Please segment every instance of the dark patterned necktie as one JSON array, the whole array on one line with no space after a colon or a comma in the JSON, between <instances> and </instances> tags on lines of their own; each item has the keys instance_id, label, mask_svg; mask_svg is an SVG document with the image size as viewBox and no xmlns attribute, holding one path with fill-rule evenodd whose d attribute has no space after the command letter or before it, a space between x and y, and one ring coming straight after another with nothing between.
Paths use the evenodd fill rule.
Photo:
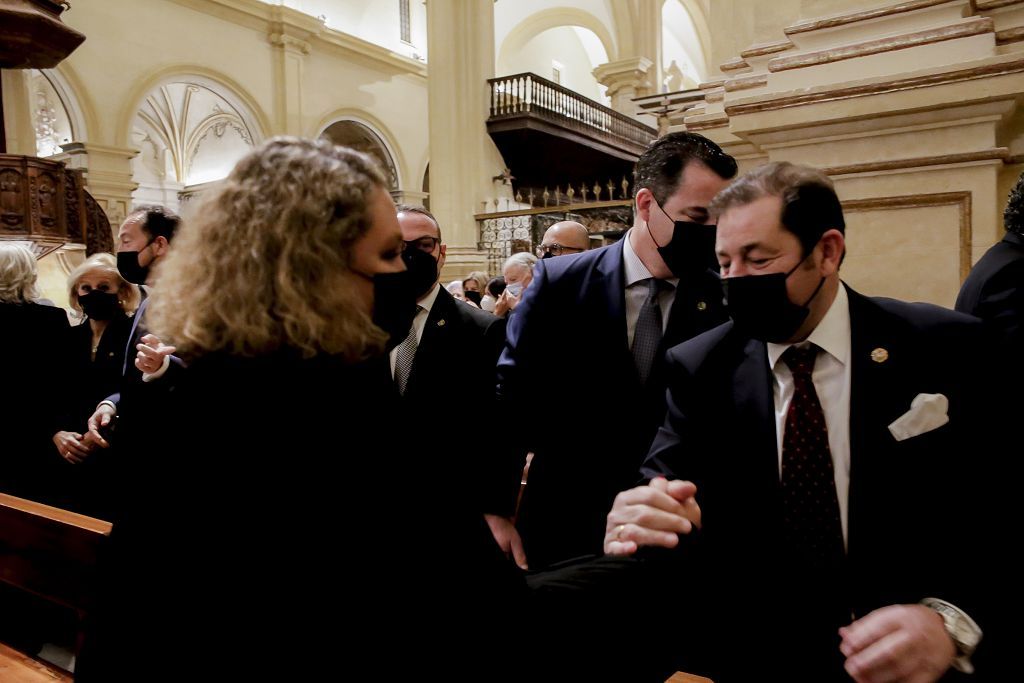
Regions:
<instances>
[{"instance_id":1,"label":"dark patterned necktie","mask_svg":"<svg viewBox=\"0 0 1024 683\"><path fill-rule=\"evenodd\" d=\"M783 444L781 482L783 517L786 533L795 550L806 559L821 566L835 567L842 563L845 554L838 500L835 485L833 465L824 413L812 380L813 369L819 349L813 345L805 350L790 346L781 358L791 370L794 380L794 394L786 416Z\"/></svg>"},{"instance_id":2,"label":"dark patterned necktie","mask_svg":"<svg viewBox=\"0 0 1024 683\"><path fill-rule=\"evenodd\" d=\"M646 383L652 369L663 334L663 322L661 308L659 302L659 294L664 287L671 285L655 278L650 278L648 282L649 290L648 295L641 307L634 332L632 351L641 382Z\"/></svg>"},{"instance_id":3,"label":"dark patterned necktie","mask_svg":"<svg viewBox=\"0 0 1024 683\"><path fill-rule=\"evenodd\" d=\"M405 395L417 349L418 342L415 323L413 323L407 336L396 348L394 379L400 395ZM423 310L423 306L417 306L417 315Z\"/></svg>"}]
</instances>

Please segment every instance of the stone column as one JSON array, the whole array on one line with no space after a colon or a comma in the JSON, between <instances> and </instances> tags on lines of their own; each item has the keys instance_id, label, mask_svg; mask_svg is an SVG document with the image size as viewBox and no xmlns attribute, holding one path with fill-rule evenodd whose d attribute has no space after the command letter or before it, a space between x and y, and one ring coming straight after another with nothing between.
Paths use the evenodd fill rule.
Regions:
<instances>
[{"instance_id":1,"label":"stone column","mask_svg":"<svg viewBox=\"0 0 1024 683\"><path fill-rule=\"evenodd\" d=\"M596 80L607 87L607 93L611 101L611 107L617 111L632 116L637 116L636 106L631 99L654 92L655 84L650 80L657 71L651 68L655 65L650 59L640 56L615 61L598 66L593 72Z\"/></svg>"},{"instance_id":2,"label":"stone column","mask_svg":"<svg viewBox=\"0 0 1024 683\"><path fill-rule=\"evenodd\" d=\"M6 135L6 153L29 156L36 156L36 138L31 116L32 104L28 70L11 70L5 69L0 71L2 82L4 127Z\"/></svg>"},{"instance_id":3,"label":"stone column","mask_svg":"<svg viewBox=\"0 0 1024 683\"><path fill-rule=\"evenodd\" d=\"M430 0L427 5L429 58L429 97L430 197L431 209L441 225L448 253L444 277L451 278L463 276L473 270L486 270L486 255L478 250L479 230L473 213L485 198L492 196L491 178L502 171L504 163L485 127L489 113L489 88L487 80L494 77L494 29L493 0Z\"/></svg>"},{"instance_id":4,"label":"stone column","mask_svg":"<svg viewBox=\"0 0 1024 683\"><path fill-rule=\"evenodd\" d=\"M306 130L303 119L304 62L311 51L310 39L322 29L323 23L318 19L310 18L286 7L274 7L268 37L273 48L274 118L273 125L277 134L304 135Z\"/></svg>"}]
</instances>

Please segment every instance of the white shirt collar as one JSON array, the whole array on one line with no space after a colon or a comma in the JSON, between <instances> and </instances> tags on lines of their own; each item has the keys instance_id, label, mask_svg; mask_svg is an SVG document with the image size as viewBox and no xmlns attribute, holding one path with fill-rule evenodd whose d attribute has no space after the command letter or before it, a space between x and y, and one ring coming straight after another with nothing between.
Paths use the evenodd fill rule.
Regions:
<instances>
[{"instance_id":1,"label":"white shirt collar","mask_svg":"<svg viewBox=\"0 0 1024 683\"><path fill-rule=\"evenodd\" d=\"M630 239L632 228L621 238L624 242L623 251L623 257L625 281L625 285L627 288L639 282L651 279L653 276L633 249ZM672 277L665 280L678 287L678 278Z\"/></svg>"},{"instance_id":2,"label":"white shirt collar","mask_svg":"<svg viewBox=\"0 0 1024 683\"><path fill-rule=\"evenodd\" d=\"M825 315L805 341L797 344L787 344L767 343L770 367L774 369L776 362L790 346L798 346L812 343L828 353L845 366L849 360L851 345L851 328L848 296L844 285L840 282L836 296Z\"/></svg>"},{"instance_id":3,"label":"white shirt collar","mask_svg":"<svg viewBox=\"0 0 1024 683\"><path fill-rule=\"evenodd\" d=\"M440 283L438 282L423 299L417 302L420 307L421 307L429 314L437 298L440 288Z\"/></svg>"}]
</instances>

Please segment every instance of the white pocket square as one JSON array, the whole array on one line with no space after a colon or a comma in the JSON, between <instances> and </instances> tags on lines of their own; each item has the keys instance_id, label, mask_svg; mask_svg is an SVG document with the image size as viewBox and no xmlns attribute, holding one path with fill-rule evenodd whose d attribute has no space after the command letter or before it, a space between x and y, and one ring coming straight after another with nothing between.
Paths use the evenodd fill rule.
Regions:
<instances>
[{"instance_id":1,"label":"white pocket square","mask_svg":"<svg viewBox=\"0 0 1024 683\"><path fill-rule=\"evenodd\" d=\"M887 427L897 441L905 440L936 429L948 423L948 399L942 394L930 394L920 393L913 399L910 410L897 419Z\"/></svg>"}]
</instances>

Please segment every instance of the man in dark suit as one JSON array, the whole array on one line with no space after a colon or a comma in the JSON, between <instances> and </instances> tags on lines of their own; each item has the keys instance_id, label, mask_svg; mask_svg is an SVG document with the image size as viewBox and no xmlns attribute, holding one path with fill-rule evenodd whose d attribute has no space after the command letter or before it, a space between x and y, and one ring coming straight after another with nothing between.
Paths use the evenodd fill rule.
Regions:
<instances>
[{"instance_id":1,"label":"man in dark suit","mask_svg":"<svg viewBox=\"0 0 1024 683\"><path fill-rule=\"evenodd\" d=\"M956 310L979 317L991 324L1010 349L1016 350L1024 340L1024 175L1021 175L1011 193L1004 214L1005 235L1003 240L991 247L974 266L961 289L955 305Z\"/></svg>"},{"instance_id":2,"label":"man in dark suit","mask_svg":"<svg viewBox=\"0 0 1024 683\"><path fill-rule=\"evenodd\" d=\"M445 445L438 450L436 443L424 451L424 457L441 457L435 468L436 476L461 480L483 513L502 495L494 491L515 475L499 469L503 463L500 459L484 457L497 437L493 432L495 365L504 342L505 324L503 320L453 297L438 283L447 252L439 226L434 216L420 206L400 205L397 209L405 247L404 261L422 292L417 301L418 309L408 336L395 347L390 354L392 375L401 396L404 413L412 420L423 420L425 416L436 415L436 428L431 438ZM488 514L487 519L500 545L521 564L525 564L517 536L508 533L500 516ZM462 413L445 412L452 408L468 408Z\"/></svg>"},{"instance_id":3,"label":"man in dark suit","mask_svg":"<svg viewBox=\"0 0 1024 683\"><path fill-rule=\"evenodd\" d=\"M988 400L994 378L984 372L986 336L980 321L939 307L863 297L841 283L838 270L845 252L843 211L827 177L812 169L777 162L748 173L715 198L711 210L718 218L717 252L729 314L734 320L668 351L668 413L642 469L650 484L620 493L608 517L604 549L611 554L633 554L641 545L674 548L671 553L646 555L677 565L659 586L643 586L667 599L677 592L692 629L680 647L687 670L704 672L718 683L779 678L809 681L934 681L952 668L968 671L982 632L990 629L994 604L983 593L983 585L998 582L999 567L980 538L998 519L987 499L1001 497L989 470L995 422Z\"/></svg>"},{"instance_id":4,"label":"man in dark suit","mask_svg":"<svg viewBox=\"0 0 1024 683\"><path fill-rule=\"evenodd\" d=\"M712 270L714 233L706 207L736 171L735 161L711 141L692 133L673 133L654 142L638 160L635 176L635 218L633 227L619 243L585 253L545 260L536 266L533 281L509 323L506 347L498 366L501 413L514 416L510 437L520 469L527 451L534 453L517 523L533 570L576 556L600 552L605 516L616 493L638 481L638 470L664 412L663 350L725 321L717 273ZM511 516L515 498L508 497L505 512ZM531 413L549 416L543 420L531 419Z\"/></svg>"},{"instance_id":5,"label":"man in dark suit","mask_svg":"<svg viewBox=\"0 0 1024 683\"><path fill-rule=\"evenodd\" d=\"M125 220L118 231L117 259L118 269L125 280L142 286L143 300L134 316L125 356L121 391L103 400L88 421L89 430L82 442L90 451L109 447L109 443L101 433L117 415L122 394L130 386L160 378L169 373L166 383L172 382L174 374L184 368L180 361L172 356L174 348L162 344L158 338L149 334L144 321L148 301L148 286L152 284L154 268L166 255L180 222L178 216L158 206L137 207Z\"/></svg>"}]
</instances>

